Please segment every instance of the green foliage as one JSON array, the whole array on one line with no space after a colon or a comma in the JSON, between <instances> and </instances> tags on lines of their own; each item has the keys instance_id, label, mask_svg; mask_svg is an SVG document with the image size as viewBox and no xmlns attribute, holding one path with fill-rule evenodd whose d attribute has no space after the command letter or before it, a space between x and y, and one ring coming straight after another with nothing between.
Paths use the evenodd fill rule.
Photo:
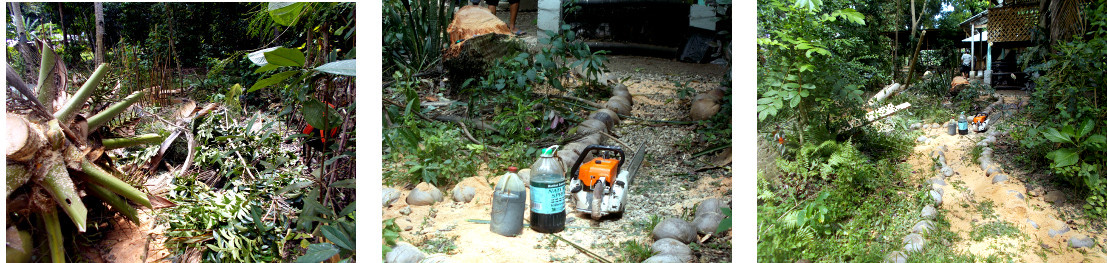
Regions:
<instances>
[{"instance_id":1,"label":"green foliage","mask_svg":"<svg viewBox=\"0 0 1107 263\"><path fill-rule=\"evenodd\" d=\"M864 16L855 10L844 7L831 13L821 13L822 1L798 1L791 7L776 0L763 0L758 3L759 36L757 40L759 56L758 65L758 120L762 125L771 123L794 122L797 133L801 133L811 125L819 126L819 130L832 133L845 125L844 120L860 117L862 113L859 109L862 102L863 87L866 82L863 74L880 74L866 62L878 59L854 53L856 49L863 48L863 36L845 28L864 25ZM829 116L836 116L833 122Z\"/></svg>"},{"instance_id":2,"label":"green foliage","mask_svg":"<svg viewBox=\"0 0 1107 263\"><path fill-rule=\"evenodd\" d=\"M446 29L453 17L453 13L444 1L422 0L407 1L395 0L388 0L384 2L383 17L383 42L384 72L392 72L398 70L403 70L413 72L421 72L438 63L441 59L442 51L450 43Z\"/></svg>"},{"instance_id":3,"label":"green foliage","mask_svg":"<svg viewBox=\"0 0 1107 263\"><path fill-rule=\"evenodd\" d=\"M384 133L386 145L385 159L397 163L403 163L407 169L402 174L394 169L386 169L384 176L385 180L391 182L408 182L412 183L427 182L436 185L445 185L457 182L463 178L475 174L480 159L476 158L482 149L462 140L461 132L443 123L423 121L410 112L414 110L419 110L417 103L418 97L413 96L402 115L395 107L390 107L389 115L395 117L402 125L386 129Z\"/></svg>"},{"instance_id":4,"label":"green foliage","mask_svg":"<svg viewBox=\"0 0 1107 263\"><path fill-rule=\"evenodd\" d=\"M1107 218L1107 181L1100 169L1107 166L1107 123L1099 122L1107 118L1107 112L1097 102L1107 98L1104 89L1107 85L1107 77L1103 73L1107 68L1107 63L1102 59L1107 53L1107 13L1107 3L1095 3L1090 8L1097 11L1089 13L1088 21L1091 26L1084 37L1052 46L1055 52L1039 58L1028 56L1019 59L1026 63L1043 59L1041 64L1032 65L1026 71L1041 74L1035 81L1037 87L1032 95L1029 110L1025 118L1031 127L1018 129L1011 135L1018 138L1022 149L1031 153L1042 154L1050 160L1049 169L1087 194L1085 208L1089 215L1098 218Z\"/></svg>"},{"instance_id":5,"label":"green foliage","mask_svg":"<svg viewBox=\"0 0 1107 263\"><path fill-rule=\"evenodd\" d=\"M634 240L625 241L619 244L623 253L622 258L622 262L641 262L648 258L652 255L651 247Z\"/></svg>"},{"instance_id":6,"label":"green foliage","mask_svg":"<svg viewBox=\"0 0 1107 263\"><path fill-rule=\"evenodd\" d=\"M873 239L872 233L897 236L886 232L890 229L909 228L910 226L894 226L903 223L895 216L917 211L925 197L921 193L906 199L901 193L910 187L900 186L894 183L906 177L905 172L908 168L887 160L874 161L857 150L853 143L828 141L817 145L807 144L797 151L795 161L777 159L778 166L786 173L773 182L758 175L758 259L764 261L794 261L800 259L808 259L816 261L879 261L889 248L902 247L898 240Z\"/></svg>"},{"instance_id":7,"label":"green foliage","mask_svg":"<svg viewBox=\"0 0 1107 263\"><path fill-rule=\"evenodd\" d=\"M390 252L392 247L395 246L397 241L402 241L400 234L402 231L399 226L395 223L395 219L389 219L383 221L382 232L382 247L382 259Z\"/></svg>"}]
</instances>

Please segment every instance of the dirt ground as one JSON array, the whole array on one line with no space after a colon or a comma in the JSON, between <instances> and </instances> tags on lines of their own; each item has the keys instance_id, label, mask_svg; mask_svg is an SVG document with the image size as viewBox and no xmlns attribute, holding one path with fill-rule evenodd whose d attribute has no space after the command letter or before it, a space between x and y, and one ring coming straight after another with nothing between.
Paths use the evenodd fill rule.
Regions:
<instances>
[{"instance_id":1,"label":"dirt ground","mask_svg":"<svg viewBox=\"0 0 1107 263\"><path fill-rule=\"evenodd\" d=\"M622 256L623 241L635 241L648 247L652 242L646 229L650 216L680 217L691 222L695 205L708 198L718 198L729 204L733 192L730 169L716 169L696 172L698 162L692 160L691 154L714 143L698 140L693 125L661 125L643 121L624 119L612 132L631 147L646 147L649 152L630 192L628 208L622 218L607 218L597 221L568 209L566 230L557 235L617 263ZM403 230L400 234L403 241L413 244L429 255L439 252L456 262L587 262L590 258L573 247L548 235L538 233L525 228L520 236L506 237L490 232L489 224L469 222L470 219L486 220L490 218L492 189L488 183L497 179L502 172L491 173L483 170L478 175L464 179L460 184L474 186L477 190L476 197L469 203L455 203L449 196L451 186L438 187L446 194L445 201L429 206L408 206L405 201L410 189L402 189L400 198L382 211L384 220L395 218L397 225ZM629 77L625 82L635 102L631 115L638 118L656 120L687 120L688 105L674 102L681 101L677 94L678 84L703 92L715 88L724 76L726 68L719 65L681 63L668 59L620 56L609 56L608 67L618 80ZM730 234L708 239L697 256L697 262L730 262ZM529 215L524 215L524 220L529 220Z\"/></svg>"},{"instance_id":2,"label":"dirt ground","mask_svg":"<svg viewBox=\"0 0 1107 263\"><path fill-rule=\"evenodd\" d=\"M138 210L138 217L142 224L137 226L122 216L111 217L110 222L102 225L110 228L97 235L104 237L88 247L78 251L82 258L90 262L122 263L141 262L170 262L170 252L164 243L166 238L163 234L169 226L164 224L156 225L156 218L147 210Z\"/></svg>"},{"instance_id":3,"label":"dirt ground","mask_svg":"<svg viewBox=\"0 0 1107 263\"><path fill-rule=\"evenodd\" d=\"M944 203L939 207L940 213L950 222L951 230L961 236L961 241L951 245L964 252L985 257L992 255L1004 255L1011 256L1020 262L1107 262L1103 249L1105 241L1103 223L1091 224L1084 219L1073 219L1073 212L1082 214L1082 209L1070 202L1065 202L1067 190L1026 184L1027 180L1031 175L1019 168L1001 161L1006 152L994 145L996 163L1001 163L1002 171L1010 177L1006 182L994 184L970 154L977 143L985 137L985 133L974 133L964 136L949 136L944 124L939 129L923 129L924 135L933 139L927 143L919 143L915 148L915 153L909 161L914 168L915 180L921 182L940 173L933 169L935 162L930 156L931 152L942 146L946 147L945 157L949 166L956 172L952 177L945 178L946 186L942 186ZM974 228L990 222L1006 222L1016 227L1021 235L985 238L981 241L973 241L970 235ZM1089 249L1071 248L1067 241L1077 233L1096 238L1096 247ZM1025 92L1008 92L1003 97L1005 101L1012 102L1025 96ZM980 214L981 205L990 201L994 211L993 215ZM1048 231L1066 228L1072 230L1051 238ZM1000 141L1011 139L1001 135L996 137ZM1039 227L1033 226L1028 220L1035 222Z\"/></svg>"}]
</instances>

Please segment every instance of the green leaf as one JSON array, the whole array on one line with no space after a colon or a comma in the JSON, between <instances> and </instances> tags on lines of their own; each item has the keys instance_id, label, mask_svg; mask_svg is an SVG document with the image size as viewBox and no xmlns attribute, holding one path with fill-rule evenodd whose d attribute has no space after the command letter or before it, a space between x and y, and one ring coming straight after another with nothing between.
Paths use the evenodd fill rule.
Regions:
<instances>
[{"instance_id":1,"label":"green leaf","mask_svg":"<svg viewBox=\"0 0 1107 263\"><path fill-rule=\"evenodd\" d=\"M351 76L356 76L356 59L350 59L348 60L342 60L328 63L315 68L314 70L338 75Z\"/></svg>"},{"instance_id":2,"label":"green leaf","mask_svg":"<svg viewBox=\"0 0 1107 263\"><path fill-rule=\"evenodd\" d=\"M337 117L337 112L333 109L313 98L305 102L303 106L303 115L305 120L308 124L322 130L324 129L328 130L338 126L335 122L342 121Z\"/></svg>"},{"instance_id":3,"label":"green leaf","mask_svg":"<svg viewBox=\"0 0 1107 263\"><path fill-rule=\"evenodd\" d=\"M794 96L790 103L790 107L792 108L796 108L799 104L801 101L802 97L798 96Z\"/></svg>"},{"instance_id":4,"label":"green leaf","mask_svg":"<svg viewBox=\"0 0 1107 263\"><path fill-rule=\"evenodd\" d=\"M1083 142L1084 145L1089 146L1092 148L1102 151L1105 144L1107 144L1107 137L1101 134L1097 134L1090 136L1088 139Z\"/></svg>"},{"instance_id":5,"label":"green leaf","mask_svg":"<svg viewBox=\"0 0 1107 263\"><path fill-rule=\"evenodd\" d=\"M304 255L297 258L295 262L298 263L316 263L321 262L330 258L337 254L340 250L333 245L329 243L318 243L309 245L307 250Z\"/></svg>"},{"instance_id":6,"label":"green leaf","mask_svg":"<svg viewBox=\"0 0 1107 263\"><path fill-rule=\"evenodd\" d=\"M264 53L266 60L270 65L303 67L305 62L305 55L301 51L294 49L280 47L274 50Z\"/></svg>"},{"instance_id":7,"label":"green leaf","mask_svg":"<svg viewBox=\"0 0 1107 263\"><path fill-rule=\"evenodd\" d=\"M268 13L273 21L284 26L291 26L298 18L304 9L305 3L295 2L274 2L268 4Z\"/></svg>"},{"instance_id":8,"label":"green leaf","mask_svg":"<svg viewBox=\"0 0 1107 263\"><path fill-rule=\"evenodd\" d=\"M1065 134L1060 132L1054 128L1050 128L1043 133L1046 139L1056 143L1065 143L1072 144L1073 142L1067 133Z\"/></svg>"},{"instance_id":9,"label":"green leaf","mask_svg":"<svg viewBox=\"0 0 1107 263\"><path fill-rule=\"evenodd\" d=\"M1089 133L1094 129L1094 123L1091 119L1087 119L1081 126L1082 126L1081 130L1077 134L1077 140L1079 140L1079 138L1082 138Z\"/></svg>"},{"instance_id":10,"label":"green leaf","mask_svg":"<svg viewBox=\"0 0 1107 263\"><path fill-rule=\"evenodd\" d=\"M280 66L273 64L267 64L255 70L254 73L262 73L274 70L280 67Z\"/></svg>"},{"instance_id":11,"label":"green leaf","mask_svg":"<svg viewBox=\"0 0 1107 263\"><path fill-rule=\"evenodd\" d=\"M1072 165L1079 161L1079 152L1073 149L1067 148L1063 148L1051 152L1046 155L1046 157L1051 159L1054 161L1055 167L1064 167Z\"/></svg>"},{"instance_id":12,"label":"green leaf","mask_svg":"<svg viewBox=\"0 0 1107 263\"><path fill-rule=\"evenodd\" d=\"M846 8L841 10L835 11L833 15L836 15L846 19L851 22L861 25L865 25L864 15L857 11L851 8Z\"/></svg>"},{"instance_id":13,"label":"green leaf","mask_svg":"<svg viewBox=\"0 0 1107 263\"><path fill-rule=\"evenodd\" d=\"M253 85L247 92L252 92L262 88L265 88L276 84L296 74L299 71L284 71L286 72L281 72L273 75L267 78L260 80Z\"/></svg>"},{"instance_id":14,"label":"green leaf","mask_svg":"<svg viewBox=\"0 0 1107 263\"><path fill-rule=\"evenodd\" d=\"M354 241L351 240L349 235L344 231L332 225L326 225L321 227L321 231L324 237L325 237L336 245L345 249L350 250L355 250L355 246Z\"/></svg>"}]
</instances>

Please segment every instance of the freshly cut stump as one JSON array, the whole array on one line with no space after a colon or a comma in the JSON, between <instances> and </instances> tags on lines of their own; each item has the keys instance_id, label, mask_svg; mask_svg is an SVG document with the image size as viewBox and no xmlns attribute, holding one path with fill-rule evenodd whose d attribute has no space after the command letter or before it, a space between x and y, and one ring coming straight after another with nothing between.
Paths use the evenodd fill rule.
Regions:
<instances>
[{"instance_id":1,"label":"freshly cut stump","mask_svg":"<svg viewBox=\"0 0 1107 263\"><path fill-rule=\"evenodd\" d=\"M443 54L443 64L451 84L458 86L468 78L476 78L484 75L489 66L494 64L495 60L525 50L524 44L514 37L506 24L486 9L471 5L463 7L455 14L454 18L447 28L450 44Z\"/></svg>"}]
</instances>

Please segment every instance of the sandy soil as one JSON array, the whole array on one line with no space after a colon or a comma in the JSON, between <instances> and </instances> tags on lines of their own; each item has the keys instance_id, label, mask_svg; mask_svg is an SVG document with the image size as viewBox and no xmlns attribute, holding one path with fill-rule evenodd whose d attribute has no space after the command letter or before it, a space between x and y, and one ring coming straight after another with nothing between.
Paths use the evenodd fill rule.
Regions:
<instances>
[{"instance_id":1,"label":"sandy soil","mask_svg":"<svg viewBox=\"0 0 1107 263\"><path fill-rule=\"evenodd\" d=\"M1010 179L1004 183L994 184L969 153L979 140L984 138L984 133L971 133L966 136L949 136L943 126L938 129L923 129L924 134L934 140L925 144L920 143L915 148L915 153L909 162L915 167L916 181L922 181L939 173L933 168L935 163L929 156L932 151L944 145L949 149L945 154L947 162L956 172L953 176L945 179L943 202L940 211L951 224L951 230L961 236L961 241L952 245L966 252L981 256L987 256L999 253L1015 255L1020 262L1107 262L1107 256L1103 252L1102 230L1096 230L1088 226L1086 220L1065 221L1058 195L1065 195L1061 189L1047 189L1048 193L1042 196L1031 196L1024 181L1028 174L1018 169L1003 164L1003 172L1009 175ZM986 238L979 242L973 241L970 235L974 227L997 220L1007 222L1018 228L1019 232L1026 235L1015 237L1007 236ZM1077 234L1083 234L1095 238L1097 245L1092 249L1074 249L1069 246L1068 239ZM995 213L991 216L980 214L978 208L984 201L992 201ZM1067 226L1073 230L1054 237L1048 235L1049 230L1061 229ZM1028 223L1028 219L1038 223L1039 229ZM1002 150L996 149L996 156L1002 154ZM997 136L1000 141L1010 137Z\"/></svg>"}]
</instances>

